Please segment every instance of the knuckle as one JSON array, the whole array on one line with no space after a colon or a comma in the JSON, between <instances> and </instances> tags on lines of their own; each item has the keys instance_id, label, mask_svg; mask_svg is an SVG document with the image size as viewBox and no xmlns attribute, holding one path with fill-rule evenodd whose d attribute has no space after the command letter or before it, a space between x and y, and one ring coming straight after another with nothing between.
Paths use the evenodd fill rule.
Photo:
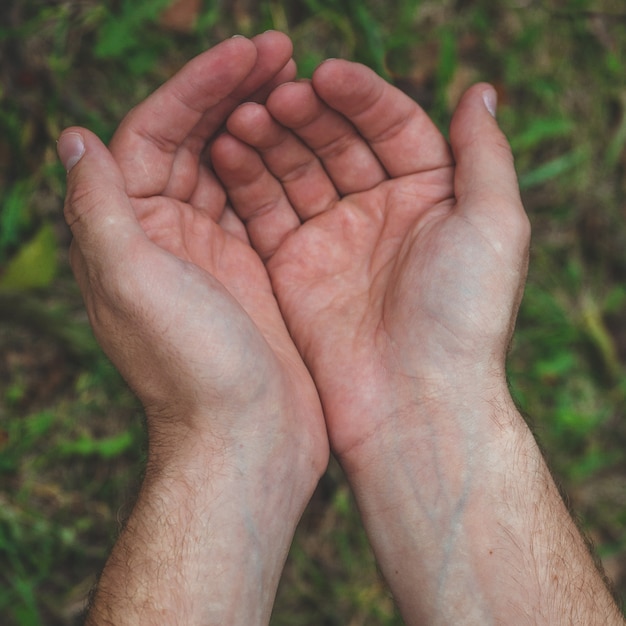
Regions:
<instances>
[{"instance_id":1,"label":"knuckle","mask_svg":"<svg viewBox=\"0 0 626 626\"><path fill-rule=\"evenodd\" d=\"M69 188L64 206L64 216L68 225L72 227L89 213L105 203L107 198L103 190L90 184L81 181L77 181Z\"/></svg>"}]
</instances>

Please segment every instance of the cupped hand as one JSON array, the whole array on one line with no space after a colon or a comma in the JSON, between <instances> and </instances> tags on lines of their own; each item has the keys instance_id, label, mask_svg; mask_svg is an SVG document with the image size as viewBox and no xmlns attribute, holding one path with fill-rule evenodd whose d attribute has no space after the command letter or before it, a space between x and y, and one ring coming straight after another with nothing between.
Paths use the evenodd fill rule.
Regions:
<instances>
[{"instance_id":1,"label":"cupped hand","mask_svg":"<svg viewBox=\"0 0 626 626\"><path fill-rule=\"evenodd\" d=\"M76 128L65 131L59 142L59 153L68 165L80 158L69 174L65 212L74 236L70 257L98 340L145 405L150 433L160 439L155 449L181 450L203 438L218 447L248 448L262 454L285 448L296 451L320 474L327 460L327 440L317 392L282 320L264 264L251 247L242 224L230 208L224 190L214 176L207 150L232 110L245 99L262 101L274 86L293 78L295 72L289 39L273 31L252 39L232 38L197 57L125 118L111 142L110 152L87 130Z\"/></svg>"},{"instance_id":2,"label":"cupped hand","mask_svg":"<svg viewBox=\"0 0 626 626\"><path fill-rule=\"evenodd\" d=\"M495 92L485 83L472 87L460 102L451 124L450 145L418 105L365 67L335 59L322 64L310 82L290 83L277 87L264 106L249 103L238 108L227 121L230 134L221 136L212 148L213 163L256 250L264 260L287 325L316 382L322 400L331 442L341 460L379 433L378 438L428 425L428 405L461 393L488 401L506 391L504 363L526 274L529 227L519 196L510 150L491 113L495 106Z\"/></svg>"}]
</instances>

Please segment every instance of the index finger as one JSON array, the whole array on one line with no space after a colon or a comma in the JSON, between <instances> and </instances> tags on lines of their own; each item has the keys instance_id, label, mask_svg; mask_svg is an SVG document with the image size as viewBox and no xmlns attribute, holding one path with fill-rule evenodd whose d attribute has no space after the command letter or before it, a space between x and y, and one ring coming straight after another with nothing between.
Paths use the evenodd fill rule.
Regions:
<instances>
[{"instance_id":1,"label":"index finger","mask_svg":"<svg viewBox=\"0 0 626 626\"><path fill-rule=\"evenodd\" d=\"M222 101L234 91L251 71L255 63L257 54L256 48L251 41L243 38L234 38L225 41L194 58L125 117L111 142L110 150L114 153L122 153L132 147L133 151L152 145L161 152L175 152L206 112Z\"/></svg>"},{"instance_id":2,"label":"index finger","mask_svg":"<svg viewBox=\"0 0 626 626\"><path fill-rule=\"evenodd\" d=\"M110 149L124 172L130 196L152 195L162 193L168 184L174 161L182 147L191 159L197 159L213 134L220 128L228 114L242 101L286 73L285 80L291 77L290 60L292 49L289 38L277 32L268 32L251 40L241 37L235 37L221 43L188 62L182 69L127 115L112 139Z\"/></svg>"},{"instance_id":3,"label":"index finger","mask_svg":"<svg viewBox=\"0 0 626 626\"><path fill-rule=\"evenodd\" d=\"M415 101L380 77L372 70L362 65L342 60L328 60L315 71L312 80L315 91L331 107L343 115L358 129L391 177L397 177L453 165L453 159L447 142L434 123Z\"/></svg>"}]
</instances>

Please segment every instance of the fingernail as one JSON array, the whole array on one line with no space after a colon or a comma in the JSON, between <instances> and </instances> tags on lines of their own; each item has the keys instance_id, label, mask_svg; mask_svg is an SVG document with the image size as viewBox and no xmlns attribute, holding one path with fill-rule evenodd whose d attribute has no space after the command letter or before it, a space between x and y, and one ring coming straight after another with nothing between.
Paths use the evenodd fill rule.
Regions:
<instances>
[{"instance_id":1,"label":"fingernail","mask_svg":"<svg viewBox=\"0 0 626 626\"><path fill-rule=\"evenodd\" d=\"M83 138L79 133L73 132L69 132L62 134L57 143L57 151L60 159L68 173L75 166L85 153L85 147Z\"/></svg>"},{"instance_id":2,"label":"fingernail","mask_svg":"<svg viewBox=\"0 0 626 626\"><path fill-rule=\"evenodd\" d=\"M231 39L236 39L240 38L244 39L247 37L243 37L245 36L238 34L236 34L231 36Z\"/></svg>"},{"instance_id":3,"label":"fingernail","mask_svg":"<svg viewBox=\"0 0 626 626\"><path fill-rule=\"evenodd\" d=\"M494 118L496 117L497 103L497 92L492 88L488 88L490 89L485 89L482 93L483 103L484 101L485 106L489 112Z\"/></svg>"}]
</instances>

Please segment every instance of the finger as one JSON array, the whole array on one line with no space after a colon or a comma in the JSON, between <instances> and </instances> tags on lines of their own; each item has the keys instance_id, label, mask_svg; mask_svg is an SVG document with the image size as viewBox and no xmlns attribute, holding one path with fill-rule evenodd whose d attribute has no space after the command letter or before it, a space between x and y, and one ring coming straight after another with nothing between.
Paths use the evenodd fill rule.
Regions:
<instances>
[{"instance_id":1,"label":"finger","mask_svg":"<svg viewBox=\"0 0 626 626\"><path fill-rule=\"evenodd\" d=\"M511 150L506 138L499 128L495 118L490 110L495 111L496 93L489 84L476 84L464 94L452 119L450 131L451 144L456 163L454 186L457 203L457 211L478 227L487 236L495 247L505 253L511 253L517 257L524 256L527 249L530 232L529 221L522 204Z\"/></svg>"},{"instance_id":2,"label":"finger","mask_svg":"<svg viewBox=\"0 0 626 626\"><path fill-rule=\"evenodd\" d=\"M273 31L269 31L251 39L257 48L257 61L252 71L239 87L223 101L219 103L206 113L181 146L173 162L168 183L163 191L165 195L189 202L195 207L205 212L216 221L219 221L225 204L221 201L223 193L209 166L210 158L206 158L206 153L210 148L210 140L223 125L226 118L241 101L248 98L254 101L263 102L272 89L286 81L294 80L297 66L291 57L292 49L291 41L284 34ZM199 169L197 149L202 149L204 160ZM191 179L197 171L199 176L191 182ZM201 199L210 201L200 203Z\"/></svg>"},{"instance_id":3,"label":"finger","mask_svg":"<svg viewBox=\"0 0 626 626\"><path fill-rule=\"evenodd\" d=\"M270 258L288 235L300 226L300 221L285 194L282 186L271 174L256 151L229 134L223 134L215 142L212 148L212 153L215 169L227 192L232 206L245 225L252 245L263 260Z\"/></svg>"},{"instance_id":4,"label":"finger","mask_svg":"<svg viewBox=\"0 0 626 626\"><path fill-rule=\"evenodd\" d=\"M250 246L251 244L249 237L244 224L243 223L231 207L226 207L221 216L219 223L220 228L225 232L238 239L245 244Z\"/></svg>"},{"instance_id":5,"label":"finger","mask_svg":"<svg viewBox=\"0 0 626 626\"><path fill-rule=\"evenodd\" d=\"M257 56L254 66L243 82L238 85L226 98L215 106L207 110L200 123L194 130L194 135L199 135L206 143L206 138L211 137L224 123L229 114L244 100L264 101L268 93L274 88L287 80L292 80L296 72L296 65L292 58L293 47L290 39L282 33L275 31L268 31L254 37L251 41L256 46Z\"/></svg>"},{"instance_id":6,"label":"finger","mask_svg":"<svg viewBox=\"0 0 626 626\"><path fill-rule=\"evenodd\" d=\"M322 100L330 107L347 118L367 141L389 175L396 177L439 168L453 164L447 141L428 116L413 100L363 65L341 60L331 60L322 64L315 72L312 79L313 87Z\"/></svg>"},{"instance_id":7,"label":"finger","mask_svg":"<svg viewBox=\"0 0 626 626\"><path fill-rule=\"evenodd\" d=\"M215 177L211 169L211 159L210 154L211 142L209 141L204 148L197 177L194 182L195 186L186 197L179 193L176 197L181 200L187 201L199 211L205 213L215 221L219 223L224 207L223 199L224 194L219 182ZM250 100L257 102L264 102L270 92L275 88L285 82L292 81L296 73L296 65L292 58L285 65L271 80L250 96ZM186 161L179 157L173 164L171 179L178 180L184 179L190 171L195 173L195 155L190 154L191 158ZM264 33L265 37L271 33ZM225 117L221 112L220 116ZM165 194L170 190L166 189Z\"/></svg>"},{"instance_id":8,"label":"finger","mask_svg":"<svg viewBox=\"0 0 626 626\"><path fill-rule=\"evenodd\" d=\"M263 106L249 103L240 106L229 118L227 126L232 135L257 149L271 174L281 181L288 198L301 220L306 220L330 208L339 198L337 191L324 168L316 157L293 133L277 123Z\"/></svg>"},{"instance_id":9,"label":"finger","mask_svg":"<svg viewBox=\"0 0 626 626\"><path fill-rule=\"evenodd\" d=\"M127 257L129 251L134 254L149 242L137 220L125 190L125 183L121 172L109 151L93 133L81 128L70 128L63 132L58 141L59 156L68 170L66 199L64 208L65 218L74 236L72 259L74 271L83 289L88 276L97 276L103 279L114 276L118 271L123 271L120 260Z\"/></svg>"},{"instance_id":10,"label":"finger","mask_svg":"<svg viewBox=\"0 0 626 626\"><path fill-rule=\"evenodd\" d=\"M321 161L337 189L342 195L368 190L387 178L385 171L375 155L350 122L323 103L316 94L310 82L286 83L274 91L268 99L267 106L273 117L283 125L293 130L315 153Z\"/></svg>"},{"instance_id":11,"label":"finger","mask_svg":"<svg viewBox=\"0 0 626 626\"><path fill-rule=\"evenodd\" d=\"M270 30L256 36L251 39L257 50L257 60L252 73L246 80L234 93L235 104L239 104L242 98L251 98L260 101L264 100L263 95L276 86L286 81L293 80L296 74L296 65L292 58L293 46L288 36L278 31Z\"/></svg>"},{"instance_id":12,"label":"finger","mask_svg":"<svg viewBox=\"0 0 626 626\"><path fill-rule=\"evenodd\" d=\"M223 211L226 205L226 194L221 183L217 178L213 170L209 165L210 157L206 157L207 164L200 167L198 173L197 182L194 190L190 197L188 202L193 208L197 215L204 215L215 222L219 222Z\"/></svg>"},{"instance_id":13,"label":"finger","mask_svg":"<svg viewBox=\"0 0 626 626\"><path fill-rule=\"evenodd\" d=\"M269 95L278 87L283 84L293 81L296 77L297 71L297 65L293 59L289 59L287 63L272 79L253 94L248 99L255 102L264 103Z\"/></svg>"},{"instance_id":14,"label":"finger","mask_svg":"<svg viewBox=\"0 0 626 626\"><path fill-rule=\"evenodd\" d=\"M201 149L202 137L193 132L205 115L231 95L250 73L257 59L257 49L251 41L243 38L234 38L221 43L190 61L176 74L125 117L110 143L110 150L122 167L128 182L128 192L131 196L154 195L162 192L169 179L170 169L175 156L183 142L187 140L187 150L192 153Z\"/></svg>"},{"instance_id":15,"label":"finger","mask_svg":"<svg viewBox=\"0 0 626 626\"><path fill-rule=\"evenodd\" d=\"M256 37L252 41L239 36L223 42L192 60L126 117L111 142L110 149L120 164L127 180L129 196L136 197L164 194L187 202L195 187L199 157L211 136L219 129L228 115L240 102L268 85L276 84L276 77L291 78L295 67L290 61L292 46L288 37L277 32L268 32Z\"/></svg>"}]
</instances>

